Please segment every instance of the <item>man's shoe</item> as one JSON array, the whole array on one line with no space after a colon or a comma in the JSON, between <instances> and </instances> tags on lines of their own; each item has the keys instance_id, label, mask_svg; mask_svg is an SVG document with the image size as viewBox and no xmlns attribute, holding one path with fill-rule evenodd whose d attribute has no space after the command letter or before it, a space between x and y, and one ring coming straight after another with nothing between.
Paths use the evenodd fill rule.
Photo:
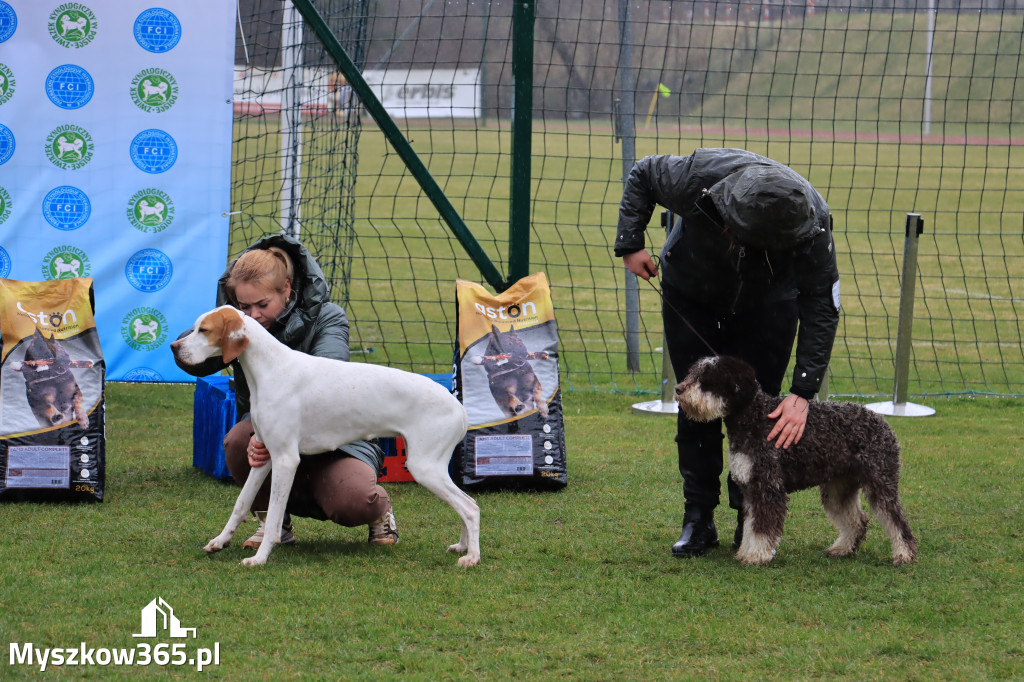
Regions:
<instances>
[{"instance_id":1,"label":"man's shoe","mask_svg":"<svg viewBox=\"0 0 1024 682\"><path fill-rule=\"evenodd\" d=\"M397 524L390 504L388 510L377 520L369 524L369 535L368 542L372 545L393 545L399 543L399 536L397 532Z\"/></svg>"},{"instance_id":2,"label":"man's shoe","mask_svg":"<svg viewBox=\"0 0 1024 682\"><path fill-rule=\"evenodd\" d=\"M672 547L672 554L677 557L693 557L702 555L708 550L719 545L719 541L713 519L713 510L697 508L692 508L685 511L682 532L679 538Z\"/></svg>"},{"instance_id":3,"label":"man's shoe","mask_svg":"<svg viewBox=\"0 0 1024 682\"><path fill-rule=\"evenodd\" d=\"M259 522L256 532L243 543L243 548L247 548L258 550L263 541L264 535L266 528L266 511L252 512ZM296 540L290 518L286 515L282 525L280 544L294 544Z\"/></svg>"}]
</instances>

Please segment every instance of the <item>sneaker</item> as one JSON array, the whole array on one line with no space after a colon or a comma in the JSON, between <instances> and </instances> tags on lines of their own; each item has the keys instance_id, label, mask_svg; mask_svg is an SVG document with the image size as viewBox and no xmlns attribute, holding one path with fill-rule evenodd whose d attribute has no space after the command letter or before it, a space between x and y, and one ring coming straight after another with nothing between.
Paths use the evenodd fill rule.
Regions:
<instances>
[{"instance_id":1,"label":"sneaker","mask_svg":"<svg viewBox=\"0 0 1024 682\"><path fill-rule=\"evenodd\" d=\"M369 524L369 534L368 543L374 545L393 545L399 542L395 517L389 504L387 511L377 520Z\"/></svg>"},{"instance_id":2,"label":"sneaker","mask_svg":"<svg viewBox=\"0 0 1024 682\"><path fill-rule=\"evenodd\" d=\"M243 548L247 548L258 550L263 541L266 525L266 511L252 512L259 522L256 532L243 543ZM287 514L282 524L280 544L294 544L296 540L290 519Z\"/></svg>"}]
</instances>

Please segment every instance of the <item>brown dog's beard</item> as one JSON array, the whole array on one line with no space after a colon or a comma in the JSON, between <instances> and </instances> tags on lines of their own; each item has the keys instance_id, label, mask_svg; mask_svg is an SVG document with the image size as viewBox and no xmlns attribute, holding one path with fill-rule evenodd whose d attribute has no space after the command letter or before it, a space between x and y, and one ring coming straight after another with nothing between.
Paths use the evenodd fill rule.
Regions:
<instances>
[{"instance_id":1,"label":"brown dog's beard","mask_svg":"<svg viewBox=\"0 0 1024 682\"><path fill-rule=\"evenodd\" d=\"M704 422L712 421L725 416L725 403L723 399L713 394L702 391L699 384L695 383L683 382L676 387L675 396L681 408L691 419Z\"/></svg>"}]
</instances>

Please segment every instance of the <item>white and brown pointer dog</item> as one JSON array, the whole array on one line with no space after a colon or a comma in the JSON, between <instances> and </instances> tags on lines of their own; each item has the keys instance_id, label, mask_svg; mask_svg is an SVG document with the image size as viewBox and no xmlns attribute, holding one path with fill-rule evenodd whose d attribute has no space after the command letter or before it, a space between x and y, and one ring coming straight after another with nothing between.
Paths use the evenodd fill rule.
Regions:
<instances>
[{"instance_id":1,"label":"white and brown pointer dog","mask_svg":"<svg viewBox=\"0 0 1024 682\"><path fill-rule=\"evenodd\" d=\"M468 419L462 403L435 382L423 376L388 367L316 357L296 351L279 342L254 319L227 305L199 316L191 333L170 345L177 359L185 365L198 365L209 358L221 355L226 363L239 358L251 392L251 414L256 436L270 451L270 463L251 471L223 531L203 548L210 554L226 547L250 509L254 497L268 475L273 476L266 523L267 536L255 555L242 561L243 565L264 565L274 545L279 543L283 517L300 455L327 452L353 441L400 435L406 442L407 467L415 480L453 507L462 521L461 537L448 551L463 554L457 564L470 567L480 562L479 532L481 516L476 502L453 483L447 469L453 450L467 432Z\"/></svg>"},{"instance_id":2,"label":"white and brown pointer dog","mask_svg":"<svg viewBox=\"0 0 1024 682\"><path fill-rule=\"evenodd\" d=\"M825 554L836 557L853 555L866 536L867 517L860 504L860 490L864 492L873 513L891 540L894 565L898 566L916 559L917 545L899 500L900 447L894 432L884 418L854 403L811 401L803 438L786 449L776 449L774 442L766 440L775 422L766 416L776 408L782 398L769 396L759 388L753 368L742 360L727 356L715 356L698 360L675 390L675 398L688 417L702 422L723 418L729 440L729 470L743 494L743 540L735 558L744 564L767 564L773 557L782 535L789 493L818 485L825 513L839 531L839 537Z\"/></svg>"}]
</instances>

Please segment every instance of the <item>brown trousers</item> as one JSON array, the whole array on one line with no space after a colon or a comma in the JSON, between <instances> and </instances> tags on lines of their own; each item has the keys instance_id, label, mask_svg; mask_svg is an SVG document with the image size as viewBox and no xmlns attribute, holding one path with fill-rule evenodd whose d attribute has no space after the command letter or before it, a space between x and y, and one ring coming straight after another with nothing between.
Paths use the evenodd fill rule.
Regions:
<instances>
[{"instance_id":1,"label":"brown trousers","mask_svg":"<svg viewBox=\"0 0 1024 682\"><path fill-rule=\"evenodd\" d=\"M311 512L303 509L292 509L290 504L288 512L300 516L310 516L328 519L342 526L351 527L366 525L380 518L390 506L389 494L377 483L376 473L371 466L356 458L344 455L326 454L301 458L292 487L292 500L301 499L311 500L319 509ZM251 469L248 462L247 450L250 439L254 433L251 421L245 420L235 425L227 434L224 441L226 465L236 483L243 486ZM258 493L252 507L253 511L265 511L268 505L271 481L269 476Z\"/></svg>"}]
</instances>

